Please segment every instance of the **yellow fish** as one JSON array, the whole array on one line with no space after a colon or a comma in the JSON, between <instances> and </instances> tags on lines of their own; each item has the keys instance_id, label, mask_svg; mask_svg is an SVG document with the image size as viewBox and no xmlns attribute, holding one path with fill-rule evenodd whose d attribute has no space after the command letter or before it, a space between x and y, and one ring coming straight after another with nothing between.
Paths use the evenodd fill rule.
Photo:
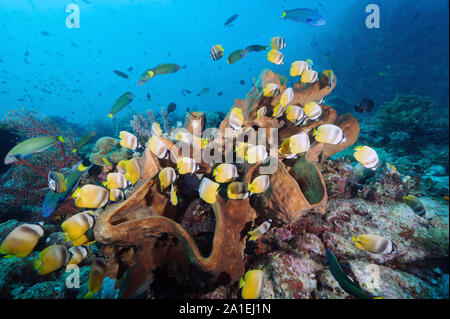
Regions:
<instances>
[{"instance_id":1,"label":"yellow fish","mask_svg":"<svg viewBox=\"0 0 450 319\"><path fill-rule=\"evenodd\" d=\"M290 121L292 123L297 126L302 124L306 117L304 110L300 106L294 105L289 105L286 109L285 113L286 115L286 119Z\"/></svg>"},{"instance_id":2,"label":"yellow fish","mask_svg":"<svg viewBox=\"0 0 450 319\"><path fill-rule=\"evenodd\" d=\"M126 131L121 131L119 135L120 140L120 144L121 146L129 149L136 150L136 149L138 145L137 137L134 135Z\"/></svg>"},{"instance_id":3,"label":"yellow fish","mask_svg":"<svg viewBox=\"0 0 450 319\"><path fill-rule=\"evenodd\" d=\"M321 115L322 114L322 110L321 106L317 103L313 101L306 104L303 109L305 113L305 114L309 119L314 120L318 119Z\"/></svg>"},{"instance_id":4,"label":"yellow fish","mask_svg":"<svg viewBox=\"0 0 450 319\"><path fill-rule=\"evenodd\" d=\"M69 270L73 268L73 266L77 265L86 257L88 253L86 248L82 247L72 247L68 250L71 256L69 261L66 266L66 270Z\"/></svg>"},{"instance_id":5,"label":"yellow fish","mask_svg":"<svg viewBox=\"0 0 450 319\"><path fill-rule=\"evenodd\" d=\"M173 184L171 185L170 200L173 206L176 206L178 203L178 199L176 193L176 188Z\"/></svg>"},{"instance_id":6,"label":"yellow fish","mask_svg":"<svg viewBox=\"0 0 450 319\"><path fill-rule=\"evenodd\" d=\"M249 241L254 241L256 240L268 231L270 228L272 221L273 220L269 219L263 223L253 230L248 232L248 235L250 235Z\"/></svg>"},{"instance_id":7,"label":"yellow fish","mask_svg":"<svg viewBox=\"0 0 450 319\"><path fill-rule=\"evenodd\" d=\"M213 176L215 177L216 182L221 183L228 183L232 181L239 176L236 166L232 164L224 163L219 165L215 168L213 172Z\"/></svg>"},{"instance_id":8,"label":"yellow fish","mask_svg":"<svg viewBox=\"0 0 450 319\"><path fill-rule=\"evenodd\" d=\"M140 167L138 159L134 157L127 161L125 166L126 170L125 177L131 184L134 184L139 180L140 176Z\"/></svg>"},{"instance_id":9,"label":"yellow fish","mask_svg":"<svg viewBox=\"0 0 450 319\"><path fill-rule=\"evenodd\" d=\"M89 279L89 289L88 293L82 298L90 298L98 292L101 288L106 272L106 260L103 258L96 258L93 263L91 267Z\"/></svg>"},{"instance_id":10,"label":"yellow fish","mask_svg":"<svg viewBox=\"0 0 450 319\"><path fill-rule=\"evenodd\" d=\"M264 162L267 158L268 157L267 150L265 145L256 145L258 146L253 146L248 149L245 159L248 163L253 164L260 162Z\"/></svg>"},{"instance_id":11,"label":"yellow fish","mask_svg":"<svg viewBox=\"0 0 450 319\"><path fill-rule=\"evenodd\" d=\"M66 233L70 240L77 240L90 229L94 226L95 220L91 213L93 211L86 211L79 213L70 217L64 221L61 225L62 230Z\"/></svg>"},{"instance_id":12,"label":"yellow fish","mask_svg":"<svg viewBox=\"0 0 450 319\"><path fill-rule=\"evenodd\" d=\"M272 97L276 96L280 93L280 89L278 85L274 83L269 83L265 85L263 89L263 95L266 97Z\"/></svg>"},{"instance_id":13,"label":"yellow fish","mask_svg":"<svg viewBox=\"0 0 450 319\"><path fill-rule=\"evenodd\" d=\"M244 142L239 142L235 149L236 155L237 158L241 159L245 159L247 156L248 150L249 148L255 146Z\"/></svg>"},{"instance_id":14,"label":"yellow fish","mask_svg":"<svg viewBox=\"0 0 450 319\"><path fill-rule=\"evenodd\" d=\"M418 215L422 217L425 215L426 211L425 207L421 201L420 200L420 199L415 196L410 194L411 195L404 196L403 199L408 206Z\"/></svg>"},{"instance_id":15,"label":"yellow fish","mask_svg":"<svg viewBox=\"0 0 450 319\"><path fill-rule=\"evenodd\" d=\"M296 61L291 64L290 73L290 74L292 77L297 76L301 76L301 75L305 70L309 69L309 66L307 62L303 61Z\"/></svg>"},{"instance_id":16,"label":"yellow fish","mask_svg":"<svg viewBox=\"0 0 450 319\"><path fill-rule=\"evenodd\" d=\"M40 275L45 275L59 269L63 267L68 263L70 258L70 254L66 247L59 245L52 245L42 250L37 259L35 259L34 263L34 267Z\"/></svg>"},{"instance_id":17,"label":"yellow fish","mask_svg":"<svg viewBox=\"0 0 450 319\"><path fill-rule=\"evenodd\" d=\"M162 191L173 183L174 183L177 177L176 174L175 170L171 167L165 167L160 171L158 175L161 187L161 191Z\"/></svg>"},{"instance_id":18,"label":"yellow fish","mask_svg":"<svg viewBox=\"0 0 450 319\"><path fill-rule=\"evenodd\" d=\"M229 120L230 127L234 130L240 130L244 122L244 116L242 113L242 109L240 108L233 108L230 113Z\"/></svg>"},{"instance_id":19,"label":"yellow fish","mask_svg":"<svg viewBox=\"0 0 450 319\"><path fill-rule=\"evenodd\" d=\"M289 148L291 153L296 154L303 153L308 151L310 147L310 142L309 137L307 134L303 133L299 133L299 134L294 135L289 138Z\"/></svg>"},{"instance_id":20,"label":"yellow fish","mask_svg":"<svg viewBox=\"0 0 450 319\"><path fill-rule=\"evenodd\" d=\"M125 196L122 190L120 189L111 189L110 192L110 200L111 202L115 202L122 201L123 200Z\"/></svg>"},{"instance_id":21,"label":"yellow fish","mask_svg":"<svg viewBox=\"0 0 450 319\"><path fill-rule=\"evenodd\" d=\"M75 206L83 208L100 208L104 206L108 203L109 199L109 192L105 188L95 185L87 184L82 187L77 189L72 196L75 200Z\"/></svg>"},{"instance_id":22,"label":"yellow fish","mask_svg":"<svg viewBox=\"0 0 450 319\"><path fill-rule=\"evenodd\" d=\"M0 254L6 254L8 257L11 256L19 257L20 258L28 256L35 247L40 238L44 235L44 230L40 225L30 224L22 224L11 231L6 237L3 241L0 247Z\"/></svg>"},{"instance_id":23,"label":"yellow fish","mask_svg":"<svg viewBox=\"0 0 450 319\"><path fill-rule=\"evenodd\" d=\"M395 250L392 241L381 236L377 235L369 234L364 235L358 235L360 236L353 235L352 242L360 249L368 251L375 254L387 254L391 253Z\"/></svg>"},{"instance_id":24,"label":"yellow fish","mask_svg":"<svg viewBox=\"0 0 450 319\"><path fill-rule=\"evenodd\" d=\"M257 120L263 117L263 115L264 117L267 111L267 109L264 105L263 107L259 108L257 112L256 119Z\"/></svg>"},{"instance_id":25,"label":"yellow fish","mask_svg":"<svg viewBox=\"0 0 450 319\"><path fill-rule=\"evenodd\" d=\"M343 132L341 128L335 125L331 124L322 124L314 130L313 135L315 138L317 142L321 143L334 144L332 145L343 143L347 140L346 139Z\"/></svg>"},{"instance_id":26,"label":"yellow fish","mask_svg":"<svg viewBox=\"0 0 450 319\"><path fill-rule=\"evenodd\" d=\"M278 118L282 116L286 109L286 107L281 105L281 103L279 102L277 102L272 112L272 117Z\"/></svg>"},{"instance_id":27,"label":"yellow fish","mask_svg":"<svg viewBox=\"0 0 450 319\"><path fill-rule=\"evenodd\" d=\"M158 122L153 122L151 129L152 135L155 136L161 136L162 134L162 130Z\"/></svg>"},{"instance_id":28,"label":"yellow fish","mask_svg":"<svg viewBox=\"0 0 450 319\"><path fill-rule=\"evenodd\" d=\"M301 82L304 83L311 83L315 82L318 78L318 72L311 69L306 69L301 75Z\"/></svg>"},{"instance_id":29,"label":"yellow fish","mask_svg":"<svg viewBox=\"0 0 450 319\"><path fill-rule=\"evenodd\" d=\"M196 170L197 172L198 166L194 159L193 159L189 157L182 157L178 160L177 165L177 167L178 173L182 175L187 174L191 174L195 173Z\"/></svg>"},{"instance_id":30,"label":"yellow fish","mask_svg":"<svg viewBox=\"0 0 450 319\"><path fill-rule=\"evenodd\" d=\"M367 146L360 146L354 149L356 151L354 154L355 159L365 167L375 171L379 161L376 151L371 148Z\"/></svg>"},{"instance_id":31,"label":"yellow fish","mask_svg":"<svg viewBox=\"0 0 450 319\"><path fill-rule=\"evenodd\" d=\"M282 107L286 107L292 100L294 95L294 93L293 89L289 87L285 90L280 99L280 104Z\"/></svg>"},{"instance_id":32,"label":"yellow fish","mask_svg":"<svg viewBox=\"0 0 450 319\"><path fill-rule=\"evenodd\" d=\"M153 135L149 140L149 148L153 154L155 154L159 159L165 158L168 152L168 148L166 144L159 137L155 135Z\"/></svg>"},{"instance_id":33,"label":"yellow fish","mask_svg":"<svg viewBox=\"0 0 450 319\"><path fill-rule=\"evenodd\" d=\"M218 189L220 185L220 184L216 183L205 177L201 180L201 182L199 186L199 195L201 199L210 204L214 204L216 202L217 198Z\"/></svg>"},{"instance_id":34,"label":"yellow fish","mask_svg":"<svg viewBox=\"0 0 450 319\"><path fill-rule=\"evenodd\" d=\"M246 184L242 182L231 182L227 187L227 194L230 199L246 199L249 195L248 188L247 184Z\"/></svg>"},{"instance_id":35,"label":"yellow fish","mask_svg":"<svg viewBox=\"0 0 450 319\"><path fill-rule=\"evenodd\" d=\"M273 49L268 52L267 57L268 61L278 65L280 65L284 63L284 56L282 52L278 50L274 49Z\"/></svg>"},{"instance_id":36,"label":"yellow fish","mask_svg":"<svg viewBox=\"0 0 450 319\"><path fill-rule=\"evenodd\" d=\"M261 175L257 177L248 185L248 189L251 193L256 194L262 193L266 191L270 185L270 179L268 175Z\"/></svg>"},{"instance_id":37,"label":"yellow fish","mask_svg":"<svg viewBox=\"0 0 450 319\"><path fill-rule=\"evenodd\" d=\"M107 176L107 188L111 190L111 189L126 188L127 186L127 180L124 174L120 173L108 173Z\"/></svg>"},{"instance_id":38,"label":"yellow fish","mask_svg":"<svg viewBox=\"0 0 450 319\"><path fill-rule=\"evenodd\" d=\"M243 289L241 293L243 299L258 299L261 295L264 284L264 272L261 270L251 270L246 272L246 273L240 280L239 287Z\"/></svg>"}]
</instances>

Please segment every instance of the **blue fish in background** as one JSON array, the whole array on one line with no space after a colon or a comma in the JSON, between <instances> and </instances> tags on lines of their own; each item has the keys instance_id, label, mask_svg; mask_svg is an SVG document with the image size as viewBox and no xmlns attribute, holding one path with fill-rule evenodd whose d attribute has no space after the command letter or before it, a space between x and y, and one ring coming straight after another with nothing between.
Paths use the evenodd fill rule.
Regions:
<instances>
[{"instance_id":1,"label":"blue fish in background","mask_svg":"<svg viewBox=\"0 0 450 319\"><path fill-rule=\"evenodd\" d=\"M57 193L51 190L49 192L46 196L42 208L42 216L45 218L50 217L59 207L64 201L70 193L71 194L78 186L79 182L83 176L85 176L89 170L92 166L92 164L81 161L75 165L65 179L66 185L66 191L62 193Z\"/></svg>"},{"instance_id":2,"label":"blue fish in background","mask_svg":"<svg viewBox=\"0 0 450 319\"><path fill-rule=\"evenodd\" d=\"M324 17L319 13L317 9L301 8L297 8L299 9L295 9L283 11L281 18L291 20L297 22L302 22L312 26L316 26L325 25L326 21Z\"/></svg>"}]
</instances>

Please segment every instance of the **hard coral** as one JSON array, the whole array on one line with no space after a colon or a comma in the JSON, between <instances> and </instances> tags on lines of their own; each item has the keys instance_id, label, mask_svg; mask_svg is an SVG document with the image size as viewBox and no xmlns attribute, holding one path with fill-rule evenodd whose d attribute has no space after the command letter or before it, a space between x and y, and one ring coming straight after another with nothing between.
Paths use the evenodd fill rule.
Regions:
<instances>
[{"instance_id":1,"label":"hard coral","mask_svg":"<svg viewBox=\"0 0 450 319\"><path fill-rule=\"evenodd\" d=\"M234 151L237 139L247 135L257 138L256 128L279 129L266 144L266 148L276 147L276 152L270 151L270 161L274 161L277 169L270 176L270 186L266 192L243 200L224 199L221 191L213 205L215 220L214 234L211 227L191 228L196 220L211 222L211 218L194 193L187 197L181 197L178 205L174 207L170 203L167 192L160 192L156 176L162 167L176 165L168 160L156 158L147 147L139 160L142 174L131 196L123 202L107 206L97 220L94 231L96 240L105 245L104 253L108 261L108 275L121 280L123 296L146 295L149 287L158 287L158 276L165 275L175 279L180 288L176 295L189 296L189 291L201 291L205 293L221 285L234 284L245 273L244 254L248 231L262 221L272 217L274 225L285 225L301 220L302 216L311 211L324 214L327 202L327 190L318 164L356 141L359 131L358 122L349 114L337 118L337 113L333 108L323 105L321 119L297 127L282 118L278 119L266 115L256 120L257 110L265 105L270 113L286 88L285 78L265 69L256 82L256 87L249 92L245 100L237 99L233 106L241 108L245 119L242 130L233 134L232 139L224 132L229 126L229 115L221 122L219 135L215 137L203 152L217 152L219 156L207 161L202 158L197 175L180 175L176 182L181 194L196 186L201 175L214 179L211 175L213 165L220 162ZM331 92L336 84L336 77L329 88L326 84L330 83L327 73L322 73L319 81L311 85L295 84L293 102L302 106L309 101L318 101ZM311 140L311 148L309 152L297 159L282 161L278 159L278 148L283 138L302 132L308 134ZM312 136L314 128L323 123L334 123L342 128L348 140L344 145L333 147L315 142ZM267 164L237 164L243 182L251 182ZM302 277L300 281L291 284L294 297L306 297L314 287L315 280ZM280 85L280 95L272 99L262 96L262 86L272 82ZM199 119L202 133L205 124L204 113L189 113L184 127L192 132L192 120ZM181 156L180 143L174 144L168 139L161 137L175 162ZM212 242L205 251L204 242L204 233L211 234ZM294 271L299 272L303 266L300 260ZM191 155L196 148L190 144Z\"/></svg>"}]
</instances>

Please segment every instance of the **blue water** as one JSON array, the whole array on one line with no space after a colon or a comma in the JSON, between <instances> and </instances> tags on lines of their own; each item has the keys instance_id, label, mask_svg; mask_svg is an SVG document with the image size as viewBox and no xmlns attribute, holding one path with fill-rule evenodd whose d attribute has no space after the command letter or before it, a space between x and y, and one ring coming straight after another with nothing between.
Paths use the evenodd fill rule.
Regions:
<instances>
[{"instance_id":1,"label":"blue water","mask_svg":"<svg viewBox=\"0 0 450 319\"><path fill-rule=\"evenodd\" d=\"M414 135L404 142L377 140L370 134L368 121L383 103L390 101L398 94L428 96L435 102L436 110L448 118L449 80L449 4L448 0L351 0L341 1L331 0L309 1L288 0L278 1L194 0L0 0L0 120L10 111L22 107L54 119L65 128L73 128L78 139L86 132L96 129L98 138L117 133L116 126L130 130L129 122L133 115L151 110L156 114L170 103L176 103L175 119L182 121L186 110L228 113L236 98L244 99L252 87L252 82L265 67L288 77L291 63L297 60L313 59L315 70L333 69L337 79L337 87L325 100L341 114L351 112L360 120L362 136L377 147L382 162L389 161L399 166L403 173L413 175L409 163L417 158L417 175L446 178L446 185L432 194L440 200L448 193L448 147L448 126L441 125L438 136L426 143L428 155L419 151L396 153L397 144L409 144L415 141ZM231 52L254 44L269 45L273 36L282 36L288 44L284 50L285 62L282 66L268 62L265 52L250 52L246 57L232 65L227 64L227 57ZM327 19L324 26L314 26L281 19L282 11L299 7L315 8ZM138 79L145 70L166 63L176 63L183 68L174 74L156 76L143 86L138 86ZM115 100L125 92L133 92L135 99L112 119L107 116ZM373 2L380 7L380 28L367 28L365 7ZM80 28L67 28L65 7L73 2L80 8ZM374 101L374 113L361 115L354 108L364 97ZM210 48L219 43L225 50L223 58L217 61L210 59ZM224 26L224 22L235 13L239 16L230 26ZM112 70L124 71L130 78L119 77ZM413 120L421 122L426 115L423 111ZM111 288L103 292L106 297L116 291ZM204 88L210 88L206 94L196 95ZM294 79L289 77L288 86L294 86ZM190 90L191 94L183 95L182 90ZM439 175L433 175L436 170L444 171Z\"/></svg>"}]
</instances>

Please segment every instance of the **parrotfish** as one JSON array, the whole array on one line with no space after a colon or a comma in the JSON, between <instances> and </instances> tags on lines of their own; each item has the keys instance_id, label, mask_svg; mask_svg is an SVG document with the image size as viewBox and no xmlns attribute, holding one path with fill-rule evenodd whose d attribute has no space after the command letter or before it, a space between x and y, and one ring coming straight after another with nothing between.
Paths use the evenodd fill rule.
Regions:
<instances>
[{"instance_id":1,"label":"parrotfish","mask_svg":"<svg viewBox=\"0 0 450 319\"><path fill-rule=\"evenodd\" d=\"M248 51L243 49L239 49L235 51L234 51L228 56L227 60L228 64L232 64L236 62L241 59L247 55Z\"/></svg>"},{"instance_id":2,"label":"parrotfish","mask_svg":"<svg viewBox=\"0 0 450 319\"><path fill-rule=\"evenodd\" d=\"M154 68L146 70L141 76L138 82L139 86L143 85L149 81L152 78L157 75L174 73L180 70L182 68L179 65L170 63L165 63L167 64L162 64L158 65Z\"/></svg>"},{"instance_id":3,"label":"parrotfish","mask_svg":"<svg viewBox=\"0 0 450 319\"><path fill-rule=\"evenodd\" d=\"M134 98L134 94L130 92L125 92L127 93L122 94L115 102L110 111L108 115L111 119L119 112L129 104Z\"/></svg>"},{"instance_id":4,"label":"parrotfish","mask_svg":"<svg viewBox=\"0 0 450 319\"><path fill-rule=\"evenodd\" d=\"M89 132L80 139L77 143L73 151L71 152L76 152L89 143L91 140L96 134L96 132Z\"/></svg>"},{"instance_id":5,"label":"parrotfish","mask_svg":"<svg viewBox=\"0 0 450 319\"><path fill-rule=\"evenodd\" d=\"M324 17L319 13L317 9L302 8L298 8L298 9L287 10L283 12L282 17L284 19L288 19L296 22L300 22L305 23L312 26L316 26L325 25L326 21Z\"/></svg>"},{"instance_id":6,"label":"parrotfish","mask_svg":"<svg viewBox=\"0 0 450 319\"><path fill-rule=\"evenodd\" d=\"M10 150L6 156L4 160L4 164L10 164L19 160L25 158L29 157L32 153L40 152L46 149L59 142L65 142L62 136L41 136L37 137L31 138L20 143Z\"/></svg>"}]
</instances>

